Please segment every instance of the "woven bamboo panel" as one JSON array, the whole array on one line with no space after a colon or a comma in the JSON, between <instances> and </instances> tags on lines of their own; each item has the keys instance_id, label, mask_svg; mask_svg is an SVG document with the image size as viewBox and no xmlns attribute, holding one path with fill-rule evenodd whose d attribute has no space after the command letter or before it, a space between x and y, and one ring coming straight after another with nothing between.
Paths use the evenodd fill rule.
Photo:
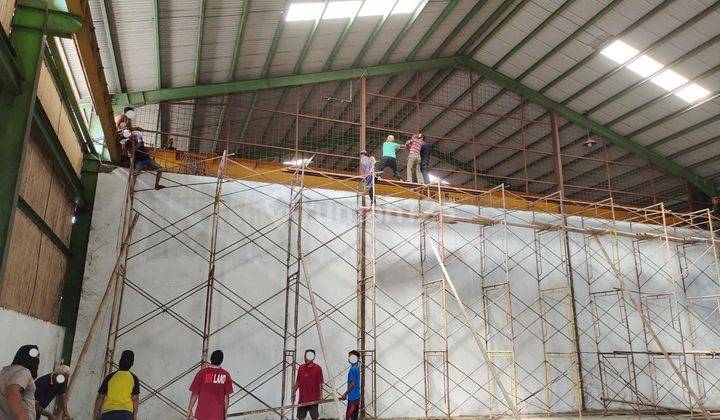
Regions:
<instances>
[{"instance_id":1,"label":"woven bamboo panel","mask_svg":"<svg viewBox=\"0 0 720 420\"><path fill-rule=\"evenodd\" d=\"M44 220L57 236L61 239L64 244L69 245L72 226L71 220L74 208L74 204L69 198L66 189L57 178L53 178L50 188Z\"/></svg>"},{"instance_id":2,"label":"woven bamboo panel","mask_svg":"<svg viewBox=\"0 0 720 420\"><path fill-rule=\"evenodd\" d=\"M42 234L32 221L18 210L15 215L7 261L0 294L0 306L26 314L31 304L38 266L38 261Z\"/></svg>"},{"instance_id":3,"label":"woven bamboo panel","mask_svg":"<svg viewBox=\"0 0 720 420\"><path fill-rule=\"evenodd\" d=\"M39 262L43 262L37 266L37 274L30 307L28 314L50 322L56 323L58 317L65 274L67 263L67 258L47 237L43 236L40 247Z\"/></svg>"},{"instance_id":4,"label":"woven bamboo panel","mask_svg":"<svg viewBox=\"0 0 720 420\"><path fill-rule=\"evenodd\" d=\"M73 129L67 112L61 101L60 95L49 71L45 63L42 62L37 92L37 96L41 103L56 134L62 145L64 150L77 174L79 175L81 171L83 156L81 147Z\"/></svg>"},{"instance_id":5,"label":"woven bamboo panel","mask_svg":"<svg viewBox=\"0 0 720 420\"><path fill-rule=\"evenodd\" d=\"M76 135L72 128L68 115L64 107L61 107L59 118L59 129L56 130L59 139L77 175L79 176L81 171L83 159L83 153Z\"/></svg>"},{"instance_id":6,"label":"woven bamboo panel","mask_svg":"<svg viewBox=\"0 0 720 420\"><path fill-rule=\"evenodd\" d=\"M46 210L51 182L54 178L51 166L31 136L28 142L20 187L20 196L29 203L36 213L43 217Z\"/></svg>"}]
</instances>

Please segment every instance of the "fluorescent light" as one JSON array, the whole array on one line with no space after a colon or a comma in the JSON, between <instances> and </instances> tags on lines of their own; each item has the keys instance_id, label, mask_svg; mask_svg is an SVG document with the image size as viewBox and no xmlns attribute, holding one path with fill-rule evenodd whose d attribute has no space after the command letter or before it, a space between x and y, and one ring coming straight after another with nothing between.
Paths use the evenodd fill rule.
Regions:
<instances>
[{"instance_id":1,"label":"fluorescent light","mask_svg":"<svg viewBox=\"0 0 720 420\"><path fill-rule=\"evenodd\" d=\"M623 64L632 58L636 56L639 52L638 50L619 40L617 40L602 50L601 54L609 58L619 64Z\"/></svg>"},{"instance_id":2,"label":"fluorescent light","mask_svg":"<svg viewBox=\"0 0 720 420\"><path fill-rule=\"evenodd\" d=\"M320 2L316 2L312 3L291 3L285 21L288 22L294 21L315 20L319 19L322 13L324 3Z\"/></svg>"},{"instance_id":3,"label":"fluorescent light","mask_svg":"<svg viewBox=\"0 0 720 420\"><path fill-rule=\"evenodd\" d=\"M357 12L360 7L361 3L360 1L336 1L329 3L327 8L322 16L323 19L328 19L349 18L354 16Z\"/></svg>"},{"instance_id":4,"label":"fluorescent light","mask_svg":"<svg viewBox=\"0 0 720 420\"><path fill-rule=\"evenodd\" d=\"M283 162L283 164L291 166L305 166L309 164L311 162L312 158L309 158L305 159L296 159L288 161Z\"/></svg>"},{"instance_id":5,"label":"fluorescent light","mask_svg":"<svg viewBox=\"0 0 720 420\"><path fill-rule=\"evenodd\" d=\"M436 176L432 174L428 174L428 177L431 183L435 183L437 182L439 178ZM440 184L444 184L447 185L450 183L442 179L440 179Z\"/></svg>"},{"instance_id":6,"label":"fluorescent light","mask_svg":"<svg viewBox=\"0 0 720 420\"><path fill-rule=\"evenodd\" d=\"M642 55L627 65L627 68L633 71L643 77L647 77L662 69L664 66L658 62L646 55Z\"/></svg>"},{"instance_id":7,"label":"fluorescent light","mask_svg":"<svg viewBox=\"0 0 720 420\"><path fill-rule=\"evenodd\" d=\"M675 95L679 97L689 103L694 102L709 95L710 91L694 83L691 84L675 93Z\"/></svg>"},{"instance_id":8,"label":"fluorescent light","mask_svg":"<svg viewBox=\"0 0 720 420\"><path fill-rule=\"evenodd\" d=\"M354 0L330 1L323 15L324 2L298 3L291 3L285 20L286 22L324 19L336 19L353 17L357 12L359 16L380 16L390 14L404 14L411 13L416 10L421 0L399 0L393 9L393 2L388 0L370 0L366 1L362 8L358 13L362 1Z\"/></svg>"},{"instance_id":9,"label":"fluorescent light","mask_svg":"<svg viewBox=\"0 0 720 420\"><path fill-rule=\"evenodd\" d=\"M358 16L362 17L367 16L382 16L390 13L390 9L392 8L393 2L386 0L367 0L360 11Z\"/></svg>"},{"instance_id":10,"label":"fluorescent light","mask_svg":"<svg viewBox=\"0 0 720 420\"><path fill-rule=\"evenodd\" d=\"M668 91L673 90L682 85L688 82L688 79L671 70L665 70L665 71L652 78L651 81L655 84L659 86Z\"/></svg>"},{"instance_id":11,"label":"fluorescent light","mask_svg":"<svg viewBox=\"0 0 720 420\"><path fill-rule=\"evenodd\" d=\"M620 40L617 40L602 50L600 53L619 64L623 64L640 54L638 50ZM628 69L643 77L648 77L658 72L663 69L664 65L647 55L644 54L627 65ZM687 78L670 69L666 69L651 79L653 83L667 91L674 90L688 82ZM710 91L697 84L693 83L678 91L674 94L689 103L694 102L709 95Z\"/></svg>"},{"instance_id":12,"label":"fluorescent light","mask_svg":"<svg viewBox=\"0 0 720 420\"><path fill-rule=\"evenodd\" d=\"M394 14L402 14L411 13L415 11L419 4L421 0L399 0L395 7L393 9L391 13Z\"/></svg>"}]
</instances>

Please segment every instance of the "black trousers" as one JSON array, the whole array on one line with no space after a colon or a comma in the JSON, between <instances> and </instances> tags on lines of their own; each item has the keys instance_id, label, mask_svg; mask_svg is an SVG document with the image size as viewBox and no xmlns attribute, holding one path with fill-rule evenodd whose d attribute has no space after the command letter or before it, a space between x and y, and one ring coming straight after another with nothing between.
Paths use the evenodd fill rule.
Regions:
<instances>
[{"instance_id":1,"label":"black trousers","mask_svg":"<svg viewBox=\"0 0 720 420\"><path fill-rule=\"evenodd\" d=\"M393 175L399 180L401 180L397 170L397 161L395 157L383 156L378 165L376 171L381 175L386 167L390 167L393 172Z\"/></svg>"}]
</instances>

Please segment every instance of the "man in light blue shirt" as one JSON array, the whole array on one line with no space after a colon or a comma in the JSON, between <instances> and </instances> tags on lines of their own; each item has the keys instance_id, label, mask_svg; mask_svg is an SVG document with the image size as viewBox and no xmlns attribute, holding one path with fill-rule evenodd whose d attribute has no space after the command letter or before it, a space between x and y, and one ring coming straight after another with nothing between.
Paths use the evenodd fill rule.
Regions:
<instances>
[{"instance_id":1,"label":"man in light blue shirt","mask_svg":"<svg viewBox=\"0 0 720 420\"><path fill-rule=\"evenodd\" d=\"M340 399L343 400L347 399L346 420L357 420L359 414L362 394L361 391L361 381L359 361L360 357L360 353L356 350L351 350L348 355L348 360L350 364L350 368L348 372L347 383L347 389Z\"/></svg>"},{"instance_id":2,"label":"man in light blue shirt","mask_svg":"<svg viewBox=\"0 0 720 420\"><path fill-rule=\"evenodd\" d=\"M382 158L376 170L381 176L385 168L389 166L392 170L395 177L399 180L401 180L397 170L397 161L396 159L397 151L403 148L402 146L395 142L395 139L393 135L388 135L385 142L383 144L382 150L383 154Z\"/></svg>"}]
</instances>

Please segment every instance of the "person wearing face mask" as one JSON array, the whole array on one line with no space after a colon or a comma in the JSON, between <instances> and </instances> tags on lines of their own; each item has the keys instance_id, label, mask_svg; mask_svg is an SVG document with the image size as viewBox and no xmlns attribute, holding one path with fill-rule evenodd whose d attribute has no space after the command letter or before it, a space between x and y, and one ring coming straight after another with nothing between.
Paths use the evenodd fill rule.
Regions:
<instances>
[{"instance_id":1,"label":"person wearing face mask","mask_svg":"<svg viewBox=\"0 0 720 420\"><path fill-rule=\"evenodd\" d=\"M346 420L357 420L359 414L361 398L361 381L359 361L360 357L360 353L356 350L351 350L348 355L348 360L350 364L350 368L348 372L347 383L347 388L345 392L341 397L340 400L347 400Z\"/></svg>"},{"instance_id":2,"label":"person wearing face mask","mask_svg":"<svg viewBox=\"0 0 720 420\"><path fill-rule=\"evenodd\" d=\"M305 419L308 412L313 420L317 420L319 416L318 403L322 398L322 388L324 380L322 368L314 362L316 354L314 350L308 349L305 353L305 363L301 365L298 370L297 377L292 389L292 400L295 401L297 389L300 393L298 403L300 405L297 410L297 420ZM316 402L313 404L309 403Z\"/></svg>"},{"instance_id":3,"label":"person wearing face mask","mask_svg":"<svg viewBox=\"0 0 720 420\"><path fill-rule=\"evenodd\" d=\"M35 420L35 384L34 380L37 376L37 372L39 365L39 348L35 345L23 345L17 351L12 363L0 369L0 419L15 420Z\"/></svg>"},{"instance_id":4,"label":"person wearing face mask","mask_svg":"<svg viewBox=\"0 0 720 420\"><path fill-rule=\"evenodd\" d=\"M46 410L54 398L58 397L58 403L62 411L62 415L60 419L70 419L70 416L65 395L70 376L70 368L65 365L61 365L52 373L40 377L35 380L36 389L35 393L36 407L36 420L44 416L51 420L59 419L50 411Z\"/></svg>"},{"instance_id":5,"label":"person wearing face mask","mask_svg":"<svg viewBox=\"0 0 720 420\"><path fill-rule=\"evenodd\" d=\"M191 396L188 408L187 420L215 420L226 419L229 403L229 398L233 391L232 383L232 379L229 372L220 367L225 356L221 350L215 350L211 355L210 359L211 365L202 369L196 374L190 387ZM197 401L197 408L193 415L193 409Z\"/></svg>"},{"instance_id":6,"label":"person wearing face mask","mask_svg":"<svg viewBox=\"0 0 720 420\"><path fill-rule=\"evenodd\" d=\"M126 350L122 352L118 365L118 370L107 375L104 379L99 389L95 404L94 415L94 420L137 420L137 416L139 403L140 385L138 377L129 371L134 363L134 353L130 350Z\"/></svg>"}]
</instances>

